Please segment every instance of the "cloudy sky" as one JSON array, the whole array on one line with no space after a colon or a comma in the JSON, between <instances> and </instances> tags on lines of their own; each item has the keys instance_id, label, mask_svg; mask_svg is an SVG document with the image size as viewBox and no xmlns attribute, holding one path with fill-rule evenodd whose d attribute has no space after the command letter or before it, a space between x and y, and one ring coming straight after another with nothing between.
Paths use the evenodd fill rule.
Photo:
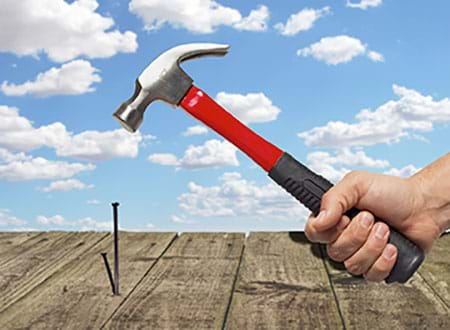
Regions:
<instances>
[{"instance_id":1,"label":"cloudy sky","mask_svg":"<svg viewBox=\"0 0 450 330\"><path fill-rule=\"evenodd\" d=\"M224 58L207 58L186 63L182 66L194 79L196 84L254 130L335 182L350 170L360 169L406 177L448 151L450 112L450 46L448 42L450 2L437 0L426 4L422 1L366 0L307 1L143 0L99 1L91 0L2 0L0 22L0 230L110 230L111 201L120 201L121 227L128 230L199 231L299 230L303 228L308 212L286 193L271 183L268 177L238 150L179 109L175 110L162 103L153 104L140 131L133 135L121 129L111 117L118 105L132 95L135 79L150 61L165 50L179 44L194 42L214 42L231 44L230 53Z\"/></svg>"}]
</instances>

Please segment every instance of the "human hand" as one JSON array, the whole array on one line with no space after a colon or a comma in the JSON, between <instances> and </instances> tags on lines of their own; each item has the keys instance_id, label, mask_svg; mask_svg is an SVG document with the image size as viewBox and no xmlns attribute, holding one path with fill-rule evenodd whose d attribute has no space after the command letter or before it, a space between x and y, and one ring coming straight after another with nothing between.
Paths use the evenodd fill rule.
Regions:
<instances>
[{"instance_id":1,"label":"human hand","mask_svg":"<svg viewBox=\"0 0 450 330\"><path fill-rule=\"evenodd\" d=\"M373 214L385 221L424 250L428 252L433 243L446 228L438 215L440 210L438 203L431 201L424 192L423 186L416 177L405 179L384 175L357 171L349 173L345 178L329 190L322 198L321 211L317 217L310 216L305 228L305 233L309 240L327 244L328 255L335 261L343 262L350 273L357 275L363 275L367 279L373 281L381 281L387 277L395 264L397 253L396 246L388 244L389 228L384 222L375 222ZM359 213L352 221L344 214L354 206L364 211Z\"/></svg>"}]
</instances>

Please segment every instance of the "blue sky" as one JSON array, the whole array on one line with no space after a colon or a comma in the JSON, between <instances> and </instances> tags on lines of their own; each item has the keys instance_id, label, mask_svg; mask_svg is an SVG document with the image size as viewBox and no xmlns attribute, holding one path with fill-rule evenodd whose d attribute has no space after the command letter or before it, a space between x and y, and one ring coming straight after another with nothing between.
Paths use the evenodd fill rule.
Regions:
<instances>
[{"instance_id":1,"label":"blue sky","mask_svg":"<svg viewBox=\"0 0 450 330\"><path fill-rule=\"evenodd\" d=\"M131 96L136 78L149 62L166 49L183 43L200 42L228 43L232 48L225 58L206 58L185 63L183 67L199 86L257 132L335 182L350 170L361 169L407 177L448 151L450 112L450 88L449 1L437 0L424 5L423 1L366 0L362 1L234 1L120 1L6 0L0 14L0 113L4 119L0 126L0 230L109 230L111 216L110 201L120 201L121 228L130 230L197 231L299 230L303 228L308 212L286 193L271 183L266 174L214 132L207 130L180 109L175 110L162 103L151 104L139 133L131 135L120 128L111 116L119 104Z\"/></svg>"}]
</instances>

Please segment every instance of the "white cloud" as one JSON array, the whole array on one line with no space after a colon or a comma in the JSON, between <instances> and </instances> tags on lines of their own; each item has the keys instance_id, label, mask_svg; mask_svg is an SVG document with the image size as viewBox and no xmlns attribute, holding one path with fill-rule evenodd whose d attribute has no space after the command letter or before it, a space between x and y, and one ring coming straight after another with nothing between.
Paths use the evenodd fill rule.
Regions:
<instances>
[{"instance_id":1,"label":"white cloud","mask_svg":"<svg viewBox=\"0 0 450 330\"><path fill-rule=\"evenodd\" d=\"M72 229L77 229L83 231L99 230L103 231L112 229L112 223L107 221L98 221L90 217L83 218L76 220L71 221L65 219L62 215L48 216L40 215L35 218L37 222L42 225L54 227L69 227Z\"/></svg>"},{"instance_id":2,"label":"white cloud","mask_svg":"<svg viewBox=\"0 0 450 330\"><path fill-rule=\"evenodd\" d=\"M291 15L285 24L281 23L277 23L274 27L279 31L279 33L285 36L293 36L302 31L306 31L312 28L314 24L318 19L331 12L330 7L328 6L321 9L316 9L306 8L302 10L295 14Z\"/></svg>"},{"instance_id":3,"label":"white cloud","mask_svg":"<svg viewBox=\"0 0 450 330\"><path fill-rule=\"evenodd\" d=\"M93 184L87 184L80 181L76 179L68 179L66 180L60 180L52 182L47 186L39 189L40 190L44 192L59 191L83 190L95 188Z\"/></svg>"},{"instance_id":4,"label":"white cloud","mask_svg":"<svg viewBox=\"0 0 450 330\"><path fill-rule=\"evenodd\" d=\"M374 62L379 62L384 60L382 54L369 50L366 44L363 44L360 39L345 35L341 35L333 37L325 37L320 39L320 41L297 51L297 55L305 57L311 56L317 60L322 61L330 65L335 65L351 61L355 57L365 55Z\"/></svg>"},{"instance_id":5,"label":"white cloud","mask_svg":"<svg viewBox=\"0 0 450 330\"><path fill-rule=\"evenodd\" d=\"M369 51L367 54L368 58L375 62L384 62L384 56L382 54L375 51Z\"/></svg>"},{"instance_id":6,"label":"white cloud","mask_svg":"<svg viewBox=\"0 0 450 330\"><path fill-rule=\"evenodd\" d=\"M208 133L208 129L205 126L201 125L198 125L194 126L188 127L186 131L182 133L184 134L183 135L187 137L189 136L200 135L204 135Z\"/></svg>"},{"instance_id":7,"label":"white cloud","mask_svg":"<svg viewBox=\"0 0 450 330\"><path fill-rule=\"evenodd\" d=\"M113 29L115 21L111 18L103 16L96 12L98 5L96 0L78 0L71 3L61 0L3 0L0 15L0 51L7 52L12 52L20 56L25 55L37 56L42 52L46 53L50 59L59 62L71 60L79 56L86 56L92 58L101 58L110 57L119 52L129 53L137 50L136 34L130 31L122 32Z\"/></svg>"},{"instance_id":8,"label":"white cloud","mask_svg":"<svg viewBox=\"0 0 450 330\"><path fill-rule=\"evenodd\" d=\"M402 177L404 178L409 177L421 170L421 168L417 168L413 165L407 165L402 168L398 169L396 168L392 168L384 173L384 174Z\"/></svg>"},{"instance_id":9,"label":"white cloud","mask_svg":"<svg viewBox=\"0 0 450 330\"><path fill-rule=\"evenodd\" d=\"M89 160L105 160L120 157L129 157L133 158L138 155L139 145L143 140L147 138L139 133L131 134L123 129L119 129L111 131L105 131L101 132L97 131L85 131L81 133L73 135L68 133L65 140L55 142L53 146L55 148L57 155L74 157Z\"/></svg>"},{"instance_id":10,"label":"white cloud","mask_svg":"<svg viewBox=\"0 0 450 330\"><path fill-rule=\"evenodd\" d=\"M179 215L171 215L170 219L171 219L172 222L180 224L195 224L196 222L192 220L185 218L187 217L183 215L177 216Z\"/></svg>"},{"instance_id":11,"label":"white cloud","mask_svg":"<svg viewBox=\"0 0 450 330\"><path fill-rule=\"evenodd\" d=\"M113 224L112 226L112 222L108 221L99 221L94 219L90 217L86 217L75 221L73 224L73 226L81 227L80 228L81 231L107 231L112 230Z\"/></svg>"},{"instance_id":12,"label":"white cloud","mask_svg":"<svg viewBox=\"0 0 450 330\"><path fill-rule=\"evenodd\" d=\"M202 145L198 146L190 145L186 150L183 157L179 160L176 155L165 153L153 154L148 157L148 161L158 164L168 166L176 166L177 168L190 169L196 169L210 167L233 166L238 166L239 162L236 155L236 148L230 142L212 139L207 141Z\"/></svg>"},{"instance_id":13,"label":"white cloud","mask_svg":"<svg viewBox=\"0 0 450 330\"><path fill-rule=\"evenodd\" d=\"M159 29L166 24L169 24L175 28L183 28L195 33L212 33L220 25L230 26L240 30L257 31L264 31L267 27L267 22L270 16L269 9L265 6L260 6L256 9L251 11L248 17L243 17L238 9L224 6L213 0L182 1L176 0L132 0L129 4L129 10L143 20L146 30L155 30Z\"/></svg>"},{"instance_id":14,"label":"white cloud","mask_svg":"<svg viewBox=\"0 0 450 330\"><path fill-rule=\"evenodd\" d=\"M380 106L374 110L365 109L359 112L356 116L357 122L352 124L339 121L328 122L325 126L315 128L298 134L300 138L304 139L306 146L325 147L366 146L384 143L391 143L398 142L401 138L408 137L415 132L427 132L433 130L433 123L439 123L450 122L450 98L445 98L439 101L435 101L431 96L425 96L414 90L393 84L393 93L398 96L398 100L390 100Z\"/></svg>"},{"instance_id":15,"label":"white cloud","mask_svg":"<svg viewBox=\"0 0 450 330\"><path fill-rule=\"evenodd\" d=\"M18 160L3 164L0 163L0 180L13 181L20 181L44 179L52 179L69 178L81 172L94 170L95 166L92 164L70 163L63 161L54 161L39 157L38 157L27 160Z\"/></svg>"},{"instance_id":16,"label":"white cloud","mask_svg":"<svg viewBox=\"0 0 450 330\"><path fill-rule=\"evenodd\" d=\"M381 5L383 1L384 0L361 0L360 2L356 3L353 2L349 0L347 0L346 6L352 8L356 8L364 10L368 9L370 7L377 7Z\"/></svg>"},{"instance_id":17,"label":"white cloud","mask_svg":"<svg viewBox=\"0 0 450 330\"><path fill-rule=\"evenodd\" d=\"M268 7L261 5L256 9L252 10L248 16L243 18L232 26L239 30L252 31L263 31L267 30L267 23L270 17L270 13Z\"/></svg>"},{"instance_id":18,"label":"white cloud","mask_svg":"<svg viewBox=\"0 0 450 330\"><path fill-rule=\"evenodd\" d=\"M191 216L210 217L243 217L254 218L305 221L309 212L296 200L280 187L272 182L264 185L259 185L254 182L243 179L239 173L232 172L223 174L220 178L221 185L211 186L204 186L191 182L188 185L188 192L184 193L178 197L180 208Z\"/></svg>"},{"instance_id":19,"label":"white cloud","mask_svg":"<svg viewBox=\"0 0 450 330\"><path fill-rule=\"evenodd\" d=\"M91 200L87 200L86 203L90 205L98 205L102 203L98 200L96 199L89 199Z\"/></svg>"},{"instance_id":20,"label":"white cloud","mask_svg":"<svg viewBox=\"0 0 450 330\"><path fill-rule=\"evenodd\" d=\"M23 227L19 227L8 229L6 229L6 231L19 232L28 232L39 231L39 229L30 227L25 227L21 226Z\"/></svg>"},{"instance_id":21,"label":"white cloud","mask_svg":"<svg viewBox=\"0 0 450 330\"><path fill-rule=\"evenodd\" d=\"M185 152L183 158L179 162L178 166L183 168L190 169L209 167L234 166L238 166L239 162L236 155L236 147L229 142L212 139L205 142L203 145L197 146L190 145Z\"/></svg>"},{"instance_id":22,"label":"white cloud","mask_svg":"<svg viewBox=\"0 0 450 330\"><path fill-rule=\"evenodd\" d=\"M250 93L245 95L228 93L224 92L219 92L216 97L217 102L219 103L237 118L245 123L257 123L273 121L277 119L278 115L281 111L279 108L272 104L272 101L267 96L262 93Z\"/></svg>"},{"instance_id":23,"label":"white cloud","mask_svg":"<svg viewBox=\"0 0 450 330\"><path fill-rule=\"evenodd\" d=\"M176 155L168 153L155 153L157 154L153 154L148 157L148 160L153 163L165 166L178 166L179 162Z\"/></svg>"},{"instance_id":24,"label":"white cloud","mask_svg":"<svg viewBox=\"0 0 450 330\"><path fill-rule=\"evenodd\" d=\"M65 220L63 216L59 215L48 217L40 215L36 217L36 220L37 222L42 225L50 225L65 226L70 224L69 222Z\"/></svg>"},{"instance_id":25,"label":"white cloud","mask_svg":"<svg viewBox=\"0 0 450 330\"><path fill-rule=\"evenodd\" d=\"M27 222L24 220L18 218L11 214L11 211L7 209L1 209L0 207L0 226L10 226L12 225L17 226L15 225L21 226L26 224Z\"/></svg>"},{"instance_id":26,"label":"white cloud","mask_svg":"<svg viewBox=\"0 0 450 330\"><path fill-rule=\"evenodd\" d=\"M7 163L17 161L21 161L28 160L32 159L32 156L26 155L26 154L22 152L18 153L13 153L6 149L2 148L0 148L0 163L4 163L3 162Z\"/></svg>"},{"instance_id":27,"label":"white cloud","mask_svg":"<svg viewBox=\"0 0 450 330\"><path fill-rule=\"evenodd\" d=\"M90 62L83 60L76 60L65 64L58 68L54 67L43 73L39 73L34 81L28 81L22 84L11 84L6 81L3 82L0 88L5 95L14 96L22 96L28 94L44 97L54 95L78 95L95 91L91 84L101 82L101 77L97 74L98 70L92 66Z\"/></svg>"},{"instance_id":28,"label":"white cloud","mask_svg":"<svg viewBox=\"0 0 450 330\"><path fill-rule=\"evenodd\" d=\"M384 168L389 166L389 162L385 160L374 159L366 155L363 150L353 151L348 148L338 149L332 156L330 153L321 151L309 153L307 156L307 161L308 165L312 170L328 179L332 182L338 182L344 175L352 170L363 168Z\"/></svg>"},{"instance_id":29,"label":"white cloud","mask_svg":"<svg viewBox=\"0 0 450 330\"><path fill-rule=\"evenodd\" d=\"M119 157L135 157L137 156L140 143L147 139L155 138L151 136L144 136L140 133L131 134L122 129L101 132L97 131L86 131L76 134L69 132L63 124L58 122L35 128L29 119L20 115L17 108L0 105L0 116L2 119L0 122L0 146L9 150L14 150L27 151L43 147L53 148L58 156L74 157L92 161L109 159Z\"/></svg>"}]
</instances>

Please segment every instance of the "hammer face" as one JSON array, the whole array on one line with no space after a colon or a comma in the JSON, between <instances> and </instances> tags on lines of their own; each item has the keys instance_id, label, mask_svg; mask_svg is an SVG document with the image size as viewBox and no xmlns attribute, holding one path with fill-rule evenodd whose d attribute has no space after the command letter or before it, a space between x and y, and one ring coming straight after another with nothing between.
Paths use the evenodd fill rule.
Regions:
<instances>
[{"instance_id":1,"label":"hammer face","mask_svg":"<svg viewBox=\"0 0 450 330\"><path fill-rule=\"evenodd\" d=\"M143 114L135 109L134 109L127 104L127 102L121 103L121 105L115 113L114 112L113 118L115 118L123 128L132 133L136 132L136 131L141 124L143 120Z\"/></svg>"},{"instance_id":2,"label":"hammer face","mask_svg":"<svg viewBox=\"0 0 450 330\"><path fill-rule=\"evenodd\" d=\"M138 129L141 124L143 120L143 114L147 106L151 101L145 103L145 96L143 92L142 88L138 80L136 80L135 85L135 90L133 96L129 99L120 105L120 107L114 112L113 116L120 124L123 127L130 132L134 132Z\"/></svg>"}]
</instances>

